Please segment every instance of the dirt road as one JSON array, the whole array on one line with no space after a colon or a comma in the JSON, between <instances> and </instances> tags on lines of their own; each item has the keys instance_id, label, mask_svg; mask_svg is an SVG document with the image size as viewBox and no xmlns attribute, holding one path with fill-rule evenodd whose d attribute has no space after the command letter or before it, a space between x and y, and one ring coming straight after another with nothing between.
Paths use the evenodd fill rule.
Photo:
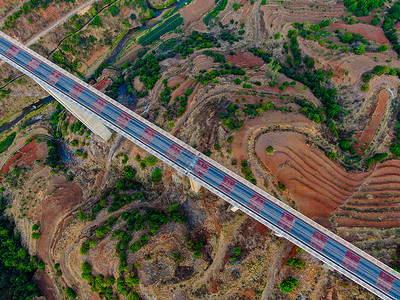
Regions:
<instances>
[{"instance_id":1,"label":"dirt road","mask_svg":"<svg viewBox=\"0 0 400 300\"><path fill-rule=\"evenodd\" d=\"M89 0L78 7L71 11L66 15L62 18L57 21L53 24L48 27L44 30L33 37L26 43L26 46L29 46L35 43L43 36L58 26L62 24L74 15L78 13L85 8L95 2L95 0Z\"/></svg>"}]
</instances>

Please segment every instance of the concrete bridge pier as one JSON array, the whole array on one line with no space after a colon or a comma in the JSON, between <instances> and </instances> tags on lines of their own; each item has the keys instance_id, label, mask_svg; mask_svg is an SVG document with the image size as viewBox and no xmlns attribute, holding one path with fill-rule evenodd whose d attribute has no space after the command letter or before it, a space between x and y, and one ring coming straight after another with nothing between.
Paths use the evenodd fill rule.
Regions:
<instances>
[{"instance_id":1,"label":"concrete bridge pier","mask_svg":"<svg viewBox=\"0 0 400 300\"><path fill-rule=\"evenodd\" d=\"M67 101L52 91L44 85L38 83L51 95L71 113L77 118L94 133L100 136L103 140L107 141L111 138L112 132L103 124L98 120L81 109Z\"/></svg>"},{"instance_id":2,"label":"concrete bridge pier","mask_svg":"<svg viewBox=\"0 0 400 300\"><path fill-rule=\"evenodd\" d=\"M201 187L201 185L197 182L190 178L189 177L191 188L191 190L197 194L199 191Z\"/></svg>"}]
</instances>

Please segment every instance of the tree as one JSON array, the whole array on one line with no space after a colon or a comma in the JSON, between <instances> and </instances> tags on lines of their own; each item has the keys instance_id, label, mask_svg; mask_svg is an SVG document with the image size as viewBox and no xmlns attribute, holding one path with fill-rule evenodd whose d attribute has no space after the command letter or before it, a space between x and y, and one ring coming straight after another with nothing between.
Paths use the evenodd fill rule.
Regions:
<instances>
[{"instance_id":1,"label":"tree","mask_svg":"<svg viewBox=\"0 0 400 300\"><path fill-rule=\"evenodd\" d=\"M150 166L153 166L157 164L158 160L155 156L151 155L149 156L147 156L146 159L145 157L143 161L146 165Z\"/></svg>"},{"instance_id":2,"label":"tree","mask_svg":"<svg viewBox=\"0 0 400 300\"><path fill-rule=\"evenodd\" d=\"M102 226L95 230L95 233L97 237L102 238L111 230L111 226L109 225L104 225L106 226Z\"/></svg>"},{"instance_id":3,"label":"tree","mask_svg":"<svg viewBox=\"0 0 400 300\"><path fill-rule=\"evenodd\" d=\"M239 78L235 78L234 80L235 84L239 85L240 83L241 85L242 80Z\"/></svg>"},{"instance_id":4,"label":"tree","mask_svg":"<svg viewBox=\"0 0 400 300\"><path fill-rule=\"evenodd\" d=\"M353 48L353 52L357 55L361 55L361 54L365 53L366 49L365 51L365 45L361 45L355 48Z\"/></svg>"},{"instance_id":5,"label":"tree","mask_svg":"<svg viewBox=\"0 0 400 300\"><path fill-rule=\"evenodd\" d=\"M185 220L185 219L180 212L180 208L178 203L173 203L168 209L168 213L170 217L173 221L180 222L184 222Z\"/></svg>"},{"instance_id":6,"label":"tree","mask_svg":"<svg viewBox=\"0 0 400 300\"><path fill-rule=\"evenodd\" d=\"M286 265L295 267L295 268L300 270L304 268L305 267L305 263L302 260L294 258L290 258L287 262Z\"/></svg>"},{"instance_id":7,"label":"tree","mask_svg":"<svg viewBox=\"0 0 400 300\"><path fill-rule=\"evenodd\" d=\"M239 247L235 249L234 252L235 257L236 256L240 256L241 252L242 252L241 247L240 249Z\"/></svg>"},{"instance_id":8,"label":"tree","mask_svg":"<svg viewBox=\"0 0 400 300\"><path fill-rule=\"evenodd\" d=\"M134 274L130 274L126 277L125 282L128 287L133 287L139 284L139 278Z\"/></svg>"},{"instance_id":9,"label":"tree","mask_svg":"<svg viewBox=\"0 0 400 300\"><path fill-rule=\"evenodd\" d=\"M77 298L77 294L76 293L72 288L68 287L66 289L66 294L68 298L72 298L73 299Z\"/></svg>"},{"instance_id":10,"label":"tree","mask_svg":"<svg viewBox=\"0 0 400 300\"><path fill-rule=\"evenodd\" d=\"M369 73L365 73L367 74L363 74L362 77L362 81L367 83L373 78L373 74Z\"/></svg>"},{"instance_id":11,"label":"tree","mask_svg":"<svg viewBox=\"0 0 400 300\"><path fill-rule=\"evenodd\" d=\"M360 88L361 90L362 91L368 91L370 88L369 84L367 83L363 85L362 84Z\"/></svg>"},{"instance_id":12,"label":"tree","mask_svg":"<svg viewBox=\"0 0 400 300\"><path fill-rule=\"evenodd\" d=\"M266 152L270 154L272 154L274 150L275 149L271 146L269 146L266 148Z\"/></svg>"},{"instance_id":13,"label":"tree","mask_svg":"<svg viewBox=\"0 0 400 300\"><path fill-rule=\"evenodd\" d=\"M98 15L96 15L93 19L91 23L88 25L94 26L98 26L99 28L102 24L102 23Z\"/></svg>"},{"instance_id":14,"label":"tree","mask_svg":"<svg viewBox=\"0 0 400 300\"><path fill-rule=\"evenodd\" d=\"M298 287L298 280L294 278L289 276L281 282L280 287L281 291L284 293L290 293L297 285Z\"/></svg>"},{"instance_id":15,"label":"tree","mask_svg":"<svg viewBox=\"0 0 400 300\"><path fill-rule=\"evenodd\" d=\"M127 300L140 300L140 296L135 292L132 292L127 298Z\"/></svg>"},{"instance_id":16,"label":"tree","mask_svg":"<svg viewBox=\"0 0 400 300\"><path fill-rule=\"evenodd\" d=\"M390 72L391 68L387 66L384 66L378 65L373 68L372 73L378 76L382 76L382 75Z\"/></svg>"},{"instance_id":17,"label":"tree","mask_svg":"<svg viewBox=\"0 0 400 300\"><path fill-rule=\"evenodd\" d=\"M134 179L134 178L136 175L136 170L131 166L126 166L124 167L125 177L126 179L130 180Z\"/></svg>"},{"instance_id":18,"label":"tree","mask_svg":"<svg viewBox=\"0 0 400 300\"><path fill-rule=\"evenodd\" d=\"M37 232L33 232L31 236L32 236L32 238L36 240L40 238L41 234Z\"/></svg>"},{"instance_id":19,"label":"tree","mask_svg":"<svg viewBox=\"0 0 400 300\"><path fill-rule=\"evenodd\" d=\"M332 152L328 151L326 152L325 153L325 154L328 158L333 159L337 158L336 157L336 154Z\"/></svg>"},{"instance_id":20,"label":"tree","mask_svg":"<svg viewBox=\"0 0 400 300\"><path fill-rule=\"evenodd\" d=\"M81 268L82 273L85 274L91 274L92 270L92 268L88 262L83 262Z\"/></svg>"},{"instance_id":21,"label":"tree","mask_svg":"<svg viewBox=\"0 0 400 300\"><path fill-rule=\"evenodd\" d=\"M351 143L347 140L342 140L341 142L340 140L339 147L344 151L350 150L348 149L351 147Z\"/></svg>"},{"instance_id":22,"label":"tree","mask_svg":"<svg viewBox=\"0 0 400 300\"><path fill-rule=\"evenodd\" d=\"M400 143L393 143L390 148L390 150L392 153L394 155L398 157L400 157Z\"/></svg>"},{"instance_id":23,"label":"tree","mask_svg":"<svg viewBox=\"0 0 400 300\"><path fill-rule=\"evenodd\" d=\"M159 183L161 181L162 177L162 170L160 168L156 168L152 173L152 181L156 183Z\"/></svg>"}]
</instances>

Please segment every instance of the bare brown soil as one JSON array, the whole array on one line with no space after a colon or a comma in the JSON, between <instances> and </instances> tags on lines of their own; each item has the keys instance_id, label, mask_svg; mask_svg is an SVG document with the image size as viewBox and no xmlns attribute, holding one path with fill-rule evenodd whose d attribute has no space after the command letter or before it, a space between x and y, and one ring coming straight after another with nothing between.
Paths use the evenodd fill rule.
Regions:
<instances>
[{"instance_id":1,"label":"bare brown soil","mask_svg":"<svg viewBox=\"0 0 400 300\"><path fill-rule=\"evenodd\" d=\"M196 0L192 1L191 5L185 7L180 10L180 14L185 18L185 22L184 27L188 32L195 30L203 31L206 27L203 21L202 23L202 19L205 13L209 11L216 3L212 0Z\"/></svg>"},{"instance_id":2,"label":"bare brown soil","mask_svg":"<svg viewBox=\"0 0 400 300\"><path fill-rule=\"evenodd\" d=\"M295 199L300 211L312 219L321 218L329 218L338 206L342 204L346 198L352 195L357 189L366 175L349 174L341 170L340 166L332 162L318 150L307 146L305 137L299 133L287 132L273 132L262 135L256 142L256 152L258 156L269 169L276 177L278 181L282 182ZM268 146L274 146L274 153L271 155L267 154L265 150Z\"/></svg>"},{"instance_id":3,"label":"bare brown soil","mask_svg":"<svg viewBox=\"0 0 400 300\"><path fill-rule=\"evenodd\" d=\"M284 184L288 191L294 198L300 212L328 227L328 219L335 214L335 225L341 227L374 227L387 228L400 225L400 204L396 197L400 192L399 184L400 178L397 171L400 167L400 163L396 160L391 159L379 164L371 171L364 173L349 173L343 170L341 166L329 159L318 149L308 146L305 137L299 133L289 132L270 132L260 136L256 143L256 154L277 179ZM274 151L272 156L264 151L269 146L274 146Z\"/></svg>"},{"instance_id":4,"label":"bare brown soil","mask_svg":"<svg viewBox=\"0 0 400 300\"><path fill-rule=\"evenodd\" d=\"M366 24L357 24L349 25L341 23L332 23L329 27L333 29L333 31L336 30L347 30L348 32L355 33L359 33L363 35L367 40L381 44L388 44L389 46L390 42L387 39L381 27L377 27L372 25Z\"/></svg>"},{"instance_id":5,"label":"bare brown soil","mask_svg":"<svg viewBox=\"0 0 400 300\"><path fill-rule=\"evenodd\" d=\"M386 106L390 98L390 94L388 90L384 89L379 92L376 98L377 98L376 103L373 107L368 117L372 118L368 123L364 130L358 133L355 137L359 142L354 147L358 154L362 152L360 148L364 147L371 142L377 131L383 119L386 110Z\"/></svg>"},{"instance_id":6,"label":"bare brown soil","mask_svg":"<svg viewBox=\"0 0 400 300\"><path fill-rule=\"evenodd\" d=\"M48 148L45 142L37 143L36 144L36 140L34 140L22 147L15 156L11 157L6 163L0 173L2 175L9 172L11 167L25 167L31 165L36 159L45 157L46 153L47 155Z\"/></svg>"},{"instance_id":7,"label":"bare brown soil","mask_svg":"<svg viewBox=\"0 0 400 300\"><path fill-rule=\"evenodd\" d=\"M39 220L41 225L41 236L38 241L37 254L41 259L47 261L49 258L49 252L48 245L51 245L55 228L57 228L57 224L62 216L72 210L82 199L82 191L76 183L65 183L65 178L56 177L51 182L54 193L49 195L41 201L41 215Z\"/></svg>"},{"instance_id":8,"label":"bare brown soil","mask_svg":"<svg viewBox=\"0 0 400 300\"><path fill-rule=\"evenodd\" d=\"M242 52L238 52L234 55L227 55L226 58L229 61L237 65L242 68L246 68L264 65L264 61L260 58L255 56L250 52L246 52L240 53Z\"/></svg>"},{"instance_id":9,"label":"bare brown soil","mask_svg":"<svg viewBox=\"0 0 400 300\"><path fill-rule=\"evenodd\" d=\"M265 24L272 24L273 28L278 30L282 28L282 24L294 22L298 22L302 23L309 22L313 24L319 23L322 18L339 17L348 13L345 8L341 3L334 4L330 3L324 4L319 2L319 8L313 7L309 7L314 3L308 2L293 1L291 2L285 2L286 8L276 3L261 6L261 9L264 13L264 20ZM322 11L326 9L326 12Z\"/></svg>"},{"instance_id":10,"label":"bare brown soil","mask_svg":"<svg viewBox=\"0 0 400 300\"><path fill-rule=\"evenodd\" d=\"M39 270L35 273L35 275L33 281L37 284L42 293L46 298L48 300L55 300L59 299L57 297L58 295L56 287L51 279L51 278L45 271Z\"/></svg>"},{"instance_id":11,"label":"bare brown soil","mask_svg":"<svg viewBox=\"0 0 400 300\"><path fill-rule=\"evenodd\" d=\"M106 77L107 78L104 78L99 81L93 85L95 88L103 92L104 92L106 87L111 84L112 84L112 80L110 78Z\"/></svg>"}]
</instances>

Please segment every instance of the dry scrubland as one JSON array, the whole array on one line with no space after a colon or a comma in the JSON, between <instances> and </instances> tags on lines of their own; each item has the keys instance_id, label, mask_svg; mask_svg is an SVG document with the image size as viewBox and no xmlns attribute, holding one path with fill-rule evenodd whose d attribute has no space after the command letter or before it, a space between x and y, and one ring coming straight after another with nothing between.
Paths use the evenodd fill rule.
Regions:
<instances>
[{"instance_id":1,"label":"dry scrubland","mask_svg":"<svg viewBox=\"0 0 400 300\"><path fill-rule=\"evenodd\" d=\"M396 151L398 102L397 52L381 46L390 44L382 29L384 10L371 12L370 16L348 17L345 6L329 1L314 2L228 1L225 9L217 10L223 2L193 0L190 4L178 10L184 24L159 38L149 38L168 24L171 11L168 7L154 20L150 10L160 5L169 6L170 1L150 1L151 8L141 1L117 1L95 9L91 6L46 35L32 47L71 71L93 81L98 88L116 98L122 82L136 99L129 107L171 133L254 183L391 266L398 267L400 166ZM230 212L226 203L203 189L197 196L190 192L188 180L131 143L116 135L106 144L82 127L73 117L49 104L38 117L21 121L13 130L2 134L2 139L14 132L16 136L9 149L3 152L0 163L8 216L12 214L22 235L22 244L48 265L35 273L35 281L48 299L60 299L66 295L66 287L72 288L80 299L97 299L118 294L120 299L173 299L296 299L301 296L313 299L376 299L370 293L330 270L306 253L272 234L268 229L240 213ZM46 94L26 76L19 79L16 71L2 63L0 75L3 82L0 116L6 123L18 115L17 111ZM52 4L46 9L18 19L19 24L30 28L23 36L16 28L5 30L24 42L69 11L84 3L78 1L74 3ZM134 32L113 64L92 74L111 53L124 32L145 22L163 22L157 30ZM63 151L63 163L48 161L52 150L45 141L53 135L57 137L57 147ZM286 294L281 292L280 283L289 276L299 279L298 286ZM52 16L28 27L27 17ZM0 7L0 16L10 15L9 3L5 1ZM65 38L78 23L83 26L74 37ZM154 42L145 48L140 42L142 35ZM40 237L31 234L33 224L39 224ZM58 16L51 13L58 4L64 9ZM370 25L376 13L381 19L376 26Z\"/></svg>"}]
</instances>

